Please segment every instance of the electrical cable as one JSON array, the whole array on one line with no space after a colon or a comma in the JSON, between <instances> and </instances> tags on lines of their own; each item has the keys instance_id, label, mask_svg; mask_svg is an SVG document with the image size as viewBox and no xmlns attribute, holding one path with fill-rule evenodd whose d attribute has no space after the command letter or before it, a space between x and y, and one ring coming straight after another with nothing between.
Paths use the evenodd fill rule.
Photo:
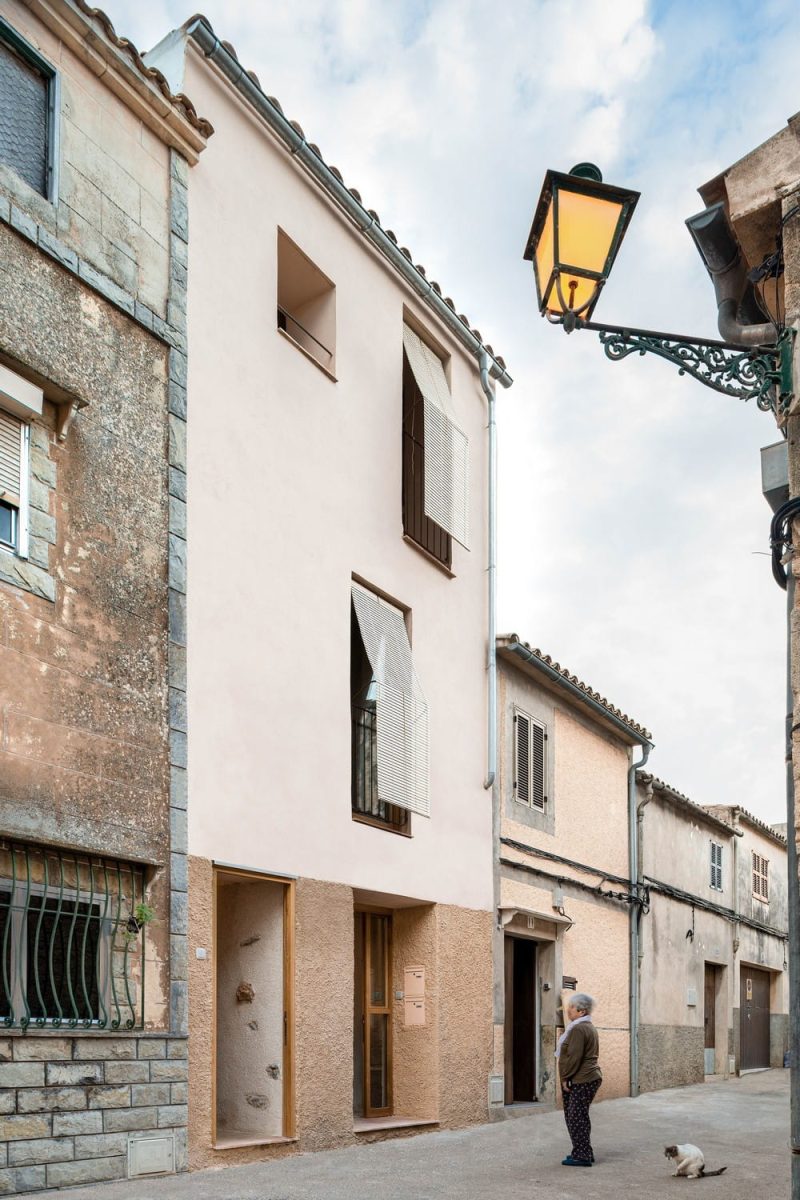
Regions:
<instances>
[{"instance_id":1,"label":"electrical cable","mask_svg":"<svg viewBox=\"0 0 800 1200\"><path fill-rule=\"evenodd\" d=\"M780 587L786 591L788 578L786 565L784 561L787 552L793 550L792 537L792 523L794 518L800 515L800 496L787 501L774 513L770 527L770 542L772 557L772 570L773 576Z\"/></svg>"}]
</instances>

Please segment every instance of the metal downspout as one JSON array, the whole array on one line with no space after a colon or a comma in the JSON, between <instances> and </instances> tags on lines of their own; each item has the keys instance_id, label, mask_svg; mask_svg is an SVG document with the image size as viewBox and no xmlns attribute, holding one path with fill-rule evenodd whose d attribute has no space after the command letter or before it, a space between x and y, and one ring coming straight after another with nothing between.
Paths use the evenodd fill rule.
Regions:
<instances>
[{"instance_id":1,"label":"metal downspout","mask_svg":"<svg viewBox=\"0 0 800 1200\"><path fill-rule=\"evenodd\" d=\"M793 758L794 702L792 682L792 620L795 598L794 562L787 563L787 660L786 683L786 792L787 814L789 989L790 1102L791 1192L792 1200L800 1200L800 955L797 951L800 944L800 881L798 877L797 838L795 824L795 795Z\"/></svg>"},{"instance_id":2,"label":"metal downspout","mask_svg":"<svg viewBox=\"0 0 800 1200\"><path fill-rule=\"evenodd\" d=\"M488 552L487 573L488 595L488 640L487 673L488 678L487 733L487 775L483 786L487 790L493 786L496 777L497 759L497 670L496 637L496 544L497 537L496 506L496 431L495 394L490 382L488 354L482 349L479 356L481 385L488 401Z\"/></svg>"},{"instance_id":3,"label":"metal downspout","mask_svg":"<svg viewBox=\"0 0 800 1200\"><path fill-rule=\"evenodd\" d=\"M641 913L640 903L633 903L630 910L629 1000L630 1028L630 1094L634 1097L639 1095L639 1025L640 1003L639 958L639 925ZM636 801L636 772L648 762L651 745L645 743L642 747L642 758L638 763L630 762L628 774L629 874L633 893L640 898L640 879L641 869L639 860L638 833L638 815Z\"/></svg>"}]
</instances>

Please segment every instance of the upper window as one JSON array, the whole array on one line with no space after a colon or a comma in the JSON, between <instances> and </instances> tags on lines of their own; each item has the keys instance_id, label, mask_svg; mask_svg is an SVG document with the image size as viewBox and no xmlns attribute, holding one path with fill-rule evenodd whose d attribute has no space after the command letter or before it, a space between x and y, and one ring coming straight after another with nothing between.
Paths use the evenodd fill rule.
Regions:
<instances>
[{"instance_id":1,"label":"upper window","mask_svg":"<svg viewBox=\"0 0 800 1200\"><path fill-rule=\"evenodd\" d=\"M431 816L428 786L428 707L414 667L404 616L399 608L357 584L353 584L351 596L351 708L352 746L352 810L355 818L370 819L408 833L408 812Z\"/></svg>"},{"instance_id":2,"label":"upper window","mask_svg":"<svg viewBox=\"0 0 800 1200\"><path fill-rule=\"evenodd\" d=\"M27 490L28 468L29 425L0 408L0 547L25 557L27 553Z\"/></svg>"},{"instance_id":3,"label":"upper window","mask_svg":"<svg viewBox=\"0 0 800 1200\"><path fill-rule=\"evenodd\" d=\"M144 960L141 928L148 918L143 893L144 874L141 866L49 847L0 842L0 1020L7 1026L19 1028L34 1026L128 1029L141 1024Z\"/></svg>"},{"instance_id":4,"label":"upper window","mask_svg":"<svg viewBox=\"0 0 800 1200\"><path fill-rule=\"evenodd\" d=\"M335 286L282 231L278 230L277 274L278 278L277 311L277 327L329 373L334 371L335 328Z\"/></svg>"},{"instance_id":5,"label":"upper window","mask_svg":"<svg viewBox=\"0 0 800 1200\"><path fill-rule=\"evenodd\" d=\"M55 156L56 76L52 67L9 25L0 19L0 152L0 161L12 168L31 188L50 199L55 199Z\"/></svg>"},{"instance_id":6,"label":"upper window","mask_svg":"<svg viewBox=\"0 0 800 1200\"><path fill-rule=\"evenodd\" d=\"M442 361L420 337L406 325L403 330L404 361L403 378L403 455L402 488L404 533L448 568L452 562L452 538L468 549L469 533L469 441L454 420L452 400Z\"/></svg>"},{"instance_id":7,"label":"upper window","mask_svg":"<svg viewBox=\"0 0 800 1200\"><path fill-rule=\"evenodd\" d=\"M769 901L769 864L767 859L754 851L752 851L752 858L753 894L756 898L765 901Z\"/></svg>"},{"instance_id":8,"label":"upper window","mask_svg":"<svg viewBox=\"0 0 800 1200\"><path fill-rule=\"evenodd\" d=\"M546 766L545 758L547 737L545 726L521 710L515 709L514 717L514 800L534 809L544 810L547 800L545 792Z\"/></svg>"},{"instance_id":9,"label":"upper window","mask_svg":"<svg viewBox=\"0 0 800 1200\"><path fill-rule=\"evenodd\" d=\"M722 873L722 863L723 845L712 841L710 844L710 887L716 890L723 890Z\"/></svg>"}]
</instances>

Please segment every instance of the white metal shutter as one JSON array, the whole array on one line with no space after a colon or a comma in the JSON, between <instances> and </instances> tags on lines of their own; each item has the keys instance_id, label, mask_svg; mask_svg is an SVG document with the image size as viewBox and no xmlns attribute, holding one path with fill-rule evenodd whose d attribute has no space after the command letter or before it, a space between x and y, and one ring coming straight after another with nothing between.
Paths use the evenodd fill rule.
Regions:
<instances>
[{"instance_id":1,"label":"white metal shutter","mask_svg":"<svg viewBox=\"0 0 800 1200\"><path fill-rule=\"evenodd\" d=\"M403 617L398 609L358 586L352 586L353 606L366 653L374 674L376 690L378 799L427 817L431 816L428 783L428 707L413 665L410 645Z\"/></svg>"},{"instance_id":2,"label":"white metal shutter","mask_svg":"<svg viewBox=\"0 0 800 1200\"><path fill-rule=\"evenodd\" d=\"M515 798L521 803L529 806L530 800L530 719L521 712L516 712L514 717L516 741L515 754Z\"/></svg>"},{"instance_id":3,"label":"white metal shutter","mask_svg":"<svg viewBox=\"0 0 800 1200\"><path fill-rule=\"evenodd\" d=\"M711 842L711 887L718 890L722 890L722 845Z\"/></svg>"},{"instance_id":4,"label":"white metal shutter","mask_svg":"<svg viewBox=\"0 0 800 1200\"><path fill-rule=\"evenodd\" d=\"M22 421L0 409L0 498L17 506L20 504L21 478Z\"/></svg>"},{"instance_id":5,"label":"white metal shutter","mask_svg":"<svg viewBox=\"0 0 800 1200\"><path fill-rule=\"evenodd\" d=\"M469 440L454 420L451 397L441 360L407 325L403 326L403 342L406 355L423 398L425 459L424 490L424 512L468 550L469 536Z\"/></svg>"}]
</instances>

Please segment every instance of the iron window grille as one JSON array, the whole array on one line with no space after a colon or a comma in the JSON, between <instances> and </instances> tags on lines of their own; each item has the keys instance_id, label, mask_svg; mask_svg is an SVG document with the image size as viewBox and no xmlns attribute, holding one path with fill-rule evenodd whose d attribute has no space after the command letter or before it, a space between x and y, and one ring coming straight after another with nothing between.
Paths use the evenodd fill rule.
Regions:
<instances>
[{"instance_id":1,"label":"iron window grille","mask_svg":"<svg viewBox=\"0 0 800 1200\"><path fill-rule=\"evenodd\" d=\"M767 859L753 850L752 858L753 895L763 901L769 901L769 863Z\"/></svg>"},{"instance_id":2,"label":"iron window grille","mask_svg":"<svg viewBox=\"0 0 800 1200\"><path fill-rule=\"evenodd\" d=\"M521 710L514 710L514 799L525 806L543 811L547 802L546 787L546 750L547 734L545 726Z\"/></svg>"},{"instance_id":3,"label":"iron window grille","mask_svg":"<svg viewBox=\"0 0 800 1200\"><path fill-rule=\"evenodd\" d=\"M4 96L0 110L0 160L17 173L29 186L52 202L56 201L58 193L58 138L59 82L55 69L7 22L0 18L0 95Z\"/></svg>"},{"instance_id":4,"label":"iron window grille","mask_svg":"<svg viewBox=\"0 0 800 1200\"><path fill-rule=\"evenodd\" d=\"M11 1028L62 1028L87 1030L129 1030L143 1026L145 960L137 906L144 903L144 867L119 860L15 841L0 841L0 1023Z\"/></svg>"},{"instance_id":5,"label":"iron window grille","mask_svg":"<svg viewBox=\"0 0 800 1200\"><path fill-rule=\"evenodd\" d=\"M410 832L410 816L409 811L380 799L378 788L378 746L376 705L367 701L365 706L351 703L352 753L352 810L354 817L377 822L399 832Z\"/></svg>"},{"instance_id":6,"label":"iron window grille","mask_svg":"<svg viewBox=\"0 0 800 1200\"><path fill-rule=\"evenodd\" d=\"M716 890L723 890L722 873L722 858L723 848L721 843L710 842L710 887Z\"/></svg>"}]
</instances>

